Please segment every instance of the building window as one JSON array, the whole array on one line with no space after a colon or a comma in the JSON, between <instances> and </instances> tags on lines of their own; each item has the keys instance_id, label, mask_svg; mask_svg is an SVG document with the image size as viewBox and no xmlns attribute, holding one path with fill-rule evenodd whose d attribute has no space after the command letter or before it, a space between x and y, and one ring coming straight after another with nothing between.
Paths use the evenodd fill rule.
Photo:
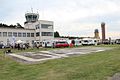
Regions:
<instances>
[{"instance_id":1,"label":"building window","mask_svg":"<svg viewBox=\"0 0 120 80\"><path fill-rule=\"evenodd\" d=\"M8 32L8 37L12 37L12 32Z\"/></svg>"},{"instance_id":2,"label":"building window","mask_svg":"<svg viewBox=\"0 0 120 80\"><path fill-rule=\"evenodd\" d=\"M23 33L23 37L26 37L26 33Z\"/></svg>"},{"instance_id":3,"label":"building window","mask_svg":"<svg viewBox=\"0 0 120 80\"><path fill-rule=\"evenodd\" d=\"M37 32L36 35L36 37L40 36L40 32Z\"/></svg>"},{"instance_id":4,"label":"building window","mask_svg":"<svg viewBox=\"0 0 120 80\"><path fill-rule=\"evenodd\" d=\"M35 29L40 29L39 24L35 26L37 28Z\"/></svg>"},{"instance_id":5,"label":"building window","mask_svg":"<svg viewBox=\"0 0 120 80\"><path fill-rule=\"evenodd\" d=\"M34 37L34 33L31 33L31 37Z\"/></svg>"},{"instance_id":6,"label":"building window","mask_svg":"<svg viewBox=\"0 0 120 80\"><path fill-rule=\"evenodd\" d=\"M22 37L22 33L19 32L18 35L18 37Z\"/></svg>"},{"instance_id":7,"label":"building window","mask_svg":"<svg viewBox=\"0 0 120 80\"><path fill-rule=\"evenodd\" d=\"M32 44L34 44L34 40L32 40Z\"/></svg>"},{"instance_id":8,"label":"building window","mask_svg":"<svg viewBox=\"0 0 120 80\"><path fill-rule=\"evenodd\" d=\"M36 20L37 18L37 16L35 14L33 17L33 20Z\"/></svg>"},{"instance_id":9,"label":"building window","mask_svg":"<svg viewBox=\"0 0 120 80\"><path fill-rule=\"evenodd\" d=\"M42 36L53 36L53 32L42 32Z\"/></svg>"},{"instance_id":10,"label":"building window","mask_svg":"<svg viewBox=\"0 0 120 80\"><path fill-rule=\"evenodd\" d=\"M3 37L7 37L7 32L3 32Z\"/></svg>"},{"instance_id":11,"label":"building window","mask_svg":"<svg viewBox=\"0 0 120 80\"><path fill-rule=\"evenodd\" d=\"M48 29L52 29L53 27L53 25L45 24L41 24L41 28Z\"/></svg>"},{"instance_id":12,"label":"building window","mask_svg":"<svg viewBox=\"0 0 120 80\"><path fill-rule=\"evenodd\" d=\"M2 33L0 31L0 36L2 36Z\"/></svg>"},{"instance_id":13,"label":"building window","mask_svg":"<svg viewBox=\"0 0 120 80\"><path fill-rule=\"evenodd\" d=\"M17 37L17 32L13 32L13 36L16 37Z\"/></svg>"},{"instance_id":14,"label":"building window","mask_svg":"<svg viewBox=\"0 0 120 80\"><path fill-rule=\"evenodd\" d=\"M27 33L27 37L30 37L30 33Z\"/></svg>"}]
</instances>

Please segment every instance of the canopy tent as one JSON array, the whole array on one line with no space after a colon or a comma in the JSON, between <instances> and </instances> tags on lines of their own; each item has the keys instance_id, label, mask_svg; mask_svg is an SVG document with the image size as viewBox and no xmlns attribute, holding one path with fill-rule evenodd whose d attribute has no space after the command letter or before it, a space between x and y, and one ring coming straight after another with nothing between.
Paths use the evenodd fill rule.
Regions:
<instances>
[{"instance_id":1,"label":"canopy tent","mask_svg":"<svg viewBox=\"0 0 120 80\"><path fill-rule=\"evenodd\" d=\"M17 44L24 43L24 41L20 40L16 41Z\"/></svg>"}]
</instances>

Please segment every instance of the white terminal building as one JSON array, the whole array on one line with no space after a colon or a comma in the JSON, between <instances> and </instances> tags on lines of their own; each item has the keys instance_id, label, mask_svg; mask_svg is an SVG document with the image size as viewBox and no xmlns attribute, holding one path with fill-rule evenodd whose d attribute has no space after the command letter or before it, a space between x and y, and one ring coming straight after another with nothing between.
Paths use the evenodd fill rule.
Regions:
<instances>
[{"instance_id":1,"label":"white terminal building","mask_svg":"<svg viewBox=\"0 0 120 80\"><path fill-rule=\"evenodd\" d=\"M7 27L0 27L0 42L6 44L6 45L10 43L15 44L16 41L21 40L25 42L30 44L31 46L35 41L40 42L41 42L45 40L49 40L54 39L54 25L53 21L39 20L38 21L39 17L39 14L37 13L27 13L25 14L26 22L24 24L24 28L20 28L16 27L15 28L11 27L13 28Z\"/></svg>"}]
</instances>

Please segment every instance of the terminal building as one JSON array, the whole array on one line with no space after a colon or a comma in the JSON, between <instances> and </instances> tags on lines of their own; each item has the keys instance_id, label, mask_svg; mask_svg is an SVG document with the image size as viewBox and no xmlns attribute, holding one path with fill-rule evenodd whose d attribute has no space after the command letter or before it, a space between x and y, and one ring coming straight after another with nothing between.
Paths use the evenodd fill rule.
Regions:
<instances>
[{"instance_id":1,"label":"terminal building","mask_svg":"<svg viewBox=\"0 0 120 80\"><path fill-rule=\"evenodd\" d=\"M16 41L21 40L25 42L25 43L29 43L31 45L36 41L41 42L45 40L49 40L54 39L54 25L53 21L39 20L39 14L37 13L27 13L25 14L26 22L24 22L24 27L3 27L5 26L0 27L0 43L2 43L6 45L8 44L12 44L14 45Z\"/></svg>"}]
</instances>

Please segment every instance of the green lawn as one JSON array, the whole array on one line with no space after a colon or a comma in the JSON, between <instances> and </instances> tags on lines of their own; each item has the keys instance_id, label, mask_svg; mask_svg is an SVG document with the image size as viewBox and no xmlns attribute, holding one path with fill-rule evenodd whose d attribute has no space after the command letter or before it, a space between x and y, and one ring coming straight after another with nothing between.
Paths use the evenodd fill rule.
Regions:
<instances>
[{"instance_id":1,"label":"green lawn","mask_svg":"<svg viewBox=\"0 0 120 80\"><path fill-rule=\"evenodd\" d=\"M109 51L99 52L96 54L90 54L74 57L72 57L61 59L50 60L43 63L37 64L21 64L14 61L8 58L4 58L3 54L1 53L4 51L0 50L0 80L107 80L107 77L111 76L115 73L120 72L120 47L117 45L111 46L116 48L113 48L115 49ZM107 45L106 47L108 47ZM110 45L109 47L111 47ZM103 48L103 45L102 46Z\"/></svg>"}]
</instances>

